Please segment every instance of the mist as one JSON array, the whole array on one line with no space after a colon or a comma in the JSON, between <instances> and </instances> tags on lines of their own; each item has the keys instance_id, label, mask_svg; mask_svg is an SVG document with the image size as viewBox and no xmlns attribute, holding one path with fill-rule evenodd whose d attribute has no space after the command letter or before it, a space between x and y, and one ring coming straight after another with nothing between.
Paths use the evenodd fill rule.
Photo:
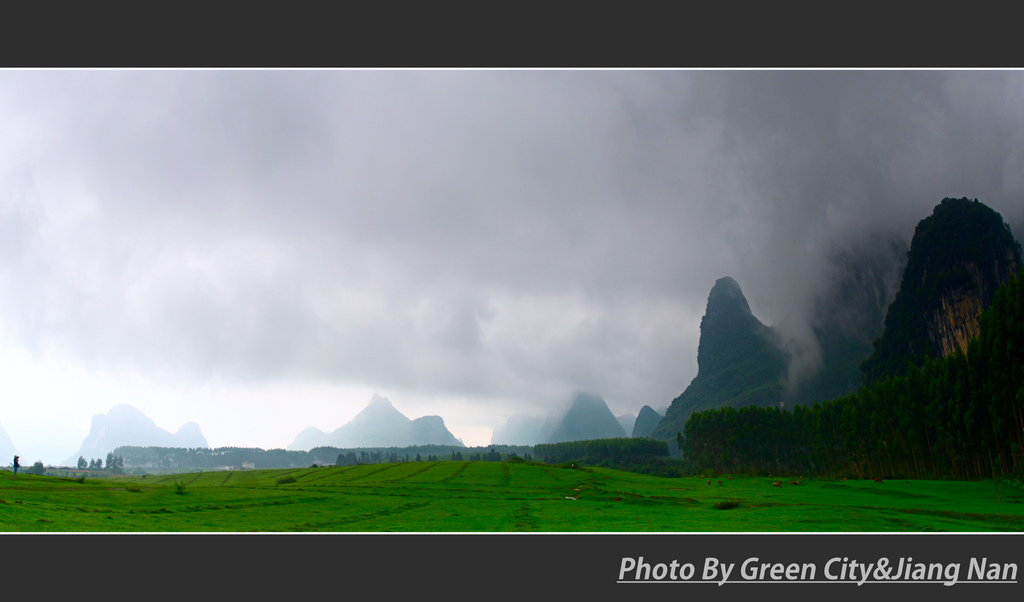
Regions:
<instances>
[{"instance_id":1,"label":"mist","mask_svg":"<svg viewBox=\"0 0 1024 602\"><path fill-rule=\"evenodd\" d=\"M378 392L414 415L439 415L467 445L484 445L511 414L549 416L579 389L599 393L616 415L664 407L695 377L700 318L714 280L729 275L740 283L755 316L787 333L794 382L813 372L820 353L810 342L818 299L827 292L836 256L872 237L909 243L914 227L943 197L978 197L1016 228L1024 222L1024 74L1014 71L541 71L325 70L245 71L0 71L0 114L6 118L0 157L0 356L8 360L0 393L10 401L0 422L26 460L48 448L58 462L79 447L93 417L120 403L132 404L169 431L195 420L211 445L283 447L307 426L329 431L348 421Z\"/></svg>"}]
</instances>

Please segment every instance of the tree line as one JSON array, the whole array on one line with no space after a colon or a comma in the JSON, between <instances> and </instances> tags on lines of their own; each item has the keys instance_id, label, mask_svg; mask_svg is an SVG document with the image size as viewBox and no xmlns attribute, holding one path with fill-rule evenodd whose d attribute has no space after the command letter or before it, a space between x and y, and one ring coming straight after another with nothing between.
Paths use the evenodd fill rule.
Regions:
<instances>
[{"instance_id":1,"label":"tree line","mask_svg":"<svg viewBox=\"0 0 1024 602\"><path fill-rule=\"evenodd\" d=\"M109 451L106 457L106 464L104 468L104 460L100 458L91 459L88 461L81 455L77 462L77 469L82 470L99 471L106 470L114 474L124 474L124 458Z\"/></svg>"},{"instance_id":2,"label":"tree line","mask_svg":"<svg viewBox=\"0 0 1024 602\"><path fill-rule=\"evenodd\" d=\"M966 352L957 351L943 359L926 358L921 364L909 361L904 374L881 379L850 395L789 410L770 407L723 408L693 413L676 439L686 458L697 466L724 472L814 473L834 476L972 479L1024 474L1024 270L1005 282L979 320L980 335L970 342Z\"/></svg>"},{"instance_id":3,"label":"tree line","mask_svg":"<svg viewBox=\"0 0 1024 602\"><path fill-rule=\"evenodd\" d=\"M228 447L212 448L174 448L151 446L121 446L112 452L123 458L122 469L126 467L131 470L188 470L192 469L243 468L246 464L256 468L292 468L309 466L309 452L278 449L265 450L258 448Z\"/></svg>"},{"instance_id":4,"label":"tree line","mask_svg":"<svg viewBox=\"0 0 1024 602\"><path fill-rule=\"evenodd\" d=\"M308 451L232 447L212 448L179 448L123 446L108 455L107 466L113 460L120 470L155 470L164 471L201 469L288 468L335 465L340 466L417 461L453 460L458 461L515 461L539 459L544 462L561 463L571 460L588 464L629 468L633 464L649 464L653 459L668 457L667 442L652 439L618 438L536 445L496 445L480 447L456 447L440 445L411 446L404 448L350 448L319 447Z\"/></svg>"},{"instance_id":5,"label":"tree line","mask_svg":"<svg viewBox=\"0 0 1024 602\"><path fill-rule=\"evenodd\" d=\"M109 468L111 455L118 459L120 470L142 471L147 470L161 471L252 467L258 469L307 467L311 465L345 465L388 463L422 460L458 459L498 461L517 455L530 456L533 446L498 445L485 447L457 447L442 445L421 445L402 448L350 448L318 447L309 451L295 450L230 447L210 448L173 448L150 446L124 446L116 448L108 457L107 464ZM102 460L95 460L97 469L102 469Z\"/></svg>"},{"instance_id":6,"label":"tree line","mask_svg":"<svg viewBox=\"0 0 1024 602\"><path fill-rule=\"evenodd\" d=\"M649 462L654 458L661 458L669 456L669 450L666 442L650 438L610 438L604 439L586 440L539 444L534 446L534 455L545 463L555 464L574 461L586 464L608 466L620 466L641 465Z\"/></svg>"}]
</instances>

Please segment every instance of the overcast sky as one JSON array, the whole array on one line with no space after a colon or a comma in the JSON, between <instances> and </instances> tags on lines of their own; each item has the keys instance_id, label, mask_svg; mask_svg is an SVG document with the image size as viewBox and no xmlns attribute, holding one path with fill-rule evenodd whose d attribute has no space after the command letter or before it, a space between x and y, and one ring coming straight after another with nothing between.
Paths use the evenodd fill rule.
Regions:
<instances>
[{"instance_id":1,"label":"overcast sky","mask_svg":"<svg viewBox=\"0 0 1024 602\"><path fill-rule=\"evenodd\" d=\"M663 410L695 377L699 325L710 288L723 275L737 279L757 317L770 325L800 312L817 289L827 253L877 230L910 238L914 226L945 196L979 198L1015 226L1024 223L1024 71L349 71L6 70L0 78L0 422L26 461L61 462L81 445L94 415L129 402L169 432L196 420L211 446L286 447L304 427L334 430L364 408L376 391L411 418L438 414L467 445L488 445L492 431L512 413L547 414L581 389L603 396L615 414L636 413L644 404Z\"/></svg>"}]
</instances>

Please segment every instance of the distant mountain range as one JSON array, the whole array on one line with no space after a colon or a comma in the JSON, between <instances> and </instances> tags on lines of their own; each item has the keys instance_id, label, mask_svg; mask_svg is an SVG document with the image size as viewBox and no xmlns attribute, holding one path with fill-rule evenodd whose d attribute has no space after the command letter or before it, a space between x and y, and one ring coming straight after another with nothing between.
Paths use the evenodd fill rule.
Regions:
<instances>
[{"instance_id":1,"label":"distant mountain range","mask_svg":"<svg viewBox=\"0 0 1024 602\"><path fill-rule=\"evenodd\" d=\"M624 414L615 417L617 421L627 435L632 432L637 416L632 414Z\"/></svg>"},{"instance_id":2,"label":"distant mountain range","mask_svg":"<svg viewBox=\"0 0 1024 602\"><path fill-rule=\"evenodd\" d=\"M504 425L495 429L490 443L497 445L535 445L539 443L553 443L576 440L629 437L629 431L633 430L637 418L632 415L615 416L601 397L591 393L577 392L569 409L564 415L532 416L517 414L510 416Z\"/></svg>"},{"instance_id":3,"label":"distant mountain range","mask_svg":"<svg viewBox=\"0 0 1024 602\"><path fill-rule=\"evenodd\" d=\"M572 406L551 435L547 439L544 443L555 443L569 441L610 438L624 438L628 436L622 426L602 398L596 395L581 392L576 394Z\"/></svg>"},{"instance_id":4,"label":"distant mountain range","mask_svg":"<svg viewBox=\"0 0 1024 602\"><path fill-rule=\"evenodd\" d=\"M0 425L0 464L5 466L13 463L13 456L18 453L17 450L7 432Z\"/></svg>"},{"instance_id":5,"label":"distant mountain range","mask_svg":"<svg viewBox=\"0 0 1024 602\"><path fill-rule=\"evenodd\" d=\"M631 433L632 437L647 437L654 431L663 416L648 405L644 405L641 409L634 422Z\"/></svg>"},{"instance_id":6,"label":"distant mountain range","mask_svg":"<svg viewBox=\"0 0 1024 602\"><path fill-rule=\"evenodd\" d=\"M507 418L504 424L495 428L492 435L491 444L496 445L534 445L538 443L547 441L558 426L558 418L553 416L537 416L522 414L513 414Z\"/></svg>"},{"instance_id":7,"label":"distant mountain range","mask_svg":"<svg viewBox=\"0 0 1024 602\"><path fill-rule=\"evenodd\" d=\"M394 408L388 399L374 394L367 407L350 421L328 434L314 426L304 429L286 449L308 451L317 447L355 448L362 447L405 447L417 445L450 445L464 447L463 443L447 429L442 418L438 416L426 416L412 420Z\"/></svg>"},{"instance_id":8,"label":"distant mountain range","mask_svg":"<svg viewBox=\"0 0 1024 602\"><path fill-rule=\"evenodd\" d=\"M65 464L75 466L79 457L87 459L106 459L106 454L121 446L197 448L209 446L196 422L188 422L183 425L173 434L159 427L148 417L136 408L126 404L119 404L112 407L107 414L98 414L93 416L90 430L78 451L66 460Z\"/></svg>"},{"instance_id":9,"label":"distant mountain range","mask_svg":"<svg viewBox=\"0 0 1024 602\"><path fill-rule=\"evenodd\" d=\"M567 413L547 416L512 415L493 432L491 445L528 445L590 439L650 436L673 444L692 412L722 407L758 406L788 408L849 395L866 383L903 372L907 365L965 350L968 342L978 333L978 315L991 302L997 288L1023 265L1021 246L999 214L976 200L945 199L917 225L909 246L898 237L875 236L829 257L828 280L812 307L799 341L784 325L768 326L754 316L738 282L729 276L718 279L709 293L697 351L698 374L662 414L644 405L637 414L614 415L599 394L577 392ZM436 415L411 420L396 409L387 398L374 394L367 407L350 421L329 433L312 426L300 432L286 449L307 451L315 448L404 447L420 445L464 446ZM130 405L116 405L106 414L94 415L89 435L68 463L73 465L79 457L100 458L119 446L209 447L196 422L188 422L172 435ZM17 452L8 435L0 427L0 460Z\"/></svg>"}]
</instances>

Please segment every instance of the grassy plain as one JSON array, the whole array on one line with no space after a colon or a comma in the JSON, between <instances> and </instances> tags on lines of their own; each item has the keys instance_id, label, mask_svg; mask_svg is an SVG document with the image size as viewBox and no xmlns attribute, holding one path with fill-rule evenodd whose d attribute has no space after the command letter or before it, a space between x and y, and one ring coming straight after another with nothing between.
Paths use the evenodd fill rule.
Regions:
<instances>
[{"instance_id":1,"label":"grassy plain","mask_svg":"<svg viewBox=\"0 0 1024 602\"><path fill-rule=\"evenodd\" d=\"M799 486L786 479L777 488L770 477L714 476L709 486L705 477L664 478L600 468L573 468L527 463L438 461L313 468L206 472L171 475L126 476L84 480L0 472L0 532L14 532L504 532L921 532L925 531L1024 532L1024 491L1005 482L895 481L799 479Z\"/></svg>"}]
</instances>

